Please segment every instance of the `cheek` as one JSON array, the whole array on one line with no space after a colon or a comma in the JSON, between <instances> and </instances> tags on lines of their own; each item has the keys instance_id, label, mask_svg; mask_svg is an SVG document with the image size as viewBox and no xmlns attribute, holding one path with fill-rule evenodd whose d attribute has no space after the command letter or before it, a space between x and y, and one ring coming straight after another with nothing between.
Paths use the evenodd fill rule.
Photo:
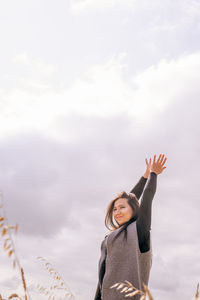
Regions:
<instances>
[{"instance_id":1,"label":"cheek","mask_svg":"<svg viewBox=\"0 0 200 300\"><path fill-rule=\"evenodd\" d=\"M131 218L134 214L132 209L129 209L128 213Z\"/></svg>"}]
</instances>

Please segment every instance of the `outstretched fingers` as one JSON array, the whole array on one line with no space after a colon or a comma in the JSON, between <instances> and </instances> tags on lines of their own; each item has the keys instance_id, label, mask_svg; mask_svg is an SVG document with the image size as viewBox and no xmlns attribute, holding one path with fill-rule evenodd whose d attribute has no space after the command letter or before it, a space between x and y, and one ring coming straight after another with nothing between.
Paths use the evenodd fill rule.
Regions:
<instances>
[{"instance_id":1,"label":"outstretched fingers","mask_svg":"<svg viewBox=\"0 0 200 300\"><path fill-rule=\"evenodd\" d=\"M160 154L157 160L156 159L156 155L154 155L153 162L152 167L151 165L151 170L157 174L161 174L162 172L166 167L164 166L167 159L164 154Z\"/></svg>"},{"instance_id":2,"label":"outstretched fingers","mask_svg":"<svg viewBox=\"0 0 200 300\"><path fill-rule=\"evenodd\" d=\"M161 157L160 163L162 171L167 167L164 166L167 159L167 157L165 157L164 153Z\"/></svg>"},{"instance_id":3,"label":"outstretched fingers","mask_svg":"<svg viewBox=\"0 0 200 300\"><path fill-rule=\"evenodd\" d=\"M167 157L165 157L165 158L161 164L163 166L165 163L167 159Z\"/></svg>"},{"instance_id":4,"label":"outstretched fingers","mask_svg":"<svg viewBox=\"0 0 200 300\"><path fill-rule=\"evenodd\" d=\"M160 154L158 159L157 162L162 165L164 165L164 163L165 163L167 158L166 158L164 154Z\"/></svg>"},{"instance_id":5,"label":"outstretched fingers","mask_svg":"<svg viewBox=\"0 0 200 300\"><path fill-rule=\"evenodd\" d=\"M158 158L157 163L160 163L162 158L162 154L160 154Z\"/></svg>"},{"instance_id":6,"label":"outstretched fingers","mask_svg":"<svg viewBox=\"0 0 200 300\"><path fill-rule=\"evenodd\" d=\"M149 158L149 162L147 158L145 158L146 165L149 166L147 165L151 164L151 158Z\"/></svg>"},{"instance_id":7,"label":"outstretched fingers","mask_svg":"<svg viewBox=\"0 0 200 300\"><path fill-rule=\"evenodd\" d=\"M160 159L159 163L162 164L163 161L165 156L164 154L160 154L160 157L159 155Z\"/></svg>"}]
</instances>

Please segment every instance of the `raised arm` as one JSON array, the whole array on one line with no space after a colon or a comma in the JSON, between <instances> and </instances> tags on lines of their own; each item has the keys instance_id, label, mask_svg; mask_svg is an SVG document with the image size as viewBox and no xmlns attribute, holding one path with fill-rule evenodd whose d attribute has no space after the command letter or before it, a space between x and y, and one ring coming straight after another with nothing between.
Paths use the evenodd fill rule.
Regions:
<instances>
[{"instance_id":1,"label":"raised arm","mask_svg":"<svg viewBox=\"0 0 200 300\"><path fill-rule=\"evenodd\" d=\"M148 236L151 228L151 217L152 201L156 191L157 183L157 174L152 172L151 171L149 180L147 185L144 191L141 201L138 219L136 221L138 233L139 242L140 245L144 243L146 237L147 238Z\"/></svg>"},{"instance_id":2,"label":"raised arm","mask_svg":"<svg viewBox=\"0 0 200 300\"><path fill-rule=\"evenodd\" d=\"M152 201L154 197L156 191L157 183L157 175L162 173L162 171L167 167L163 167L167 159L164 155L160 155L157 161L156 162L156 157L154 154L154 159L151 168L150 178L146 187L143 194L140 206L140 209L138 218L136 222L138 235L139 244L141 252L145 252L149 250L150 246L150 237L151 221Z\"/></svg>"},{"instance_id":3,"label":"raised arm","mask_svg":"<svg viewBox=\"0 0 200 300\"><path fill-rule=\"evenodd\" d=\"M139 200L143 192L147 179L148 178L144 178L143 175L138 182L133 188L130 192L131 193L135 194L138 200Z\"/></svg>"},{"instance_id":4,"label":"raised arm","mask_svg":"<svg viewBox=\"0 0 200 300\"><path fill-rule=\"evenodd\" d=\"M139 200L142 194L146 183L150 173L151 167L151 159L149 159L149 162L146 158L145 160L146 164L146 169L144 174L130 192L131 193L135 194L138 200Z\"/></svg>"}]
</instances>

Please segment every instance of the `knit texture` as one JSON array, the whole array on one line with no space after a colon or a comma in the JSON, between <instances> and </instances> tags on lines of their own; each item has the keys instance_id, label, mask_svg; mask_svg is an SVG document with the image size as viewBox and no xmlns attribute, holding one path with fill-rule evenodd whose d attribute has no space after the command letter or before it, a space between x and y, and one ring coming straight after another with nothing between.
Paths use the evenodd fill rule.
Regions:
<instances>
[{"instance_id":1,"label":"knit texture","mask_svg":"<svg viewBox=\"0 0 200 300\"><path fill-rule=\"evenodd\" d=\"M120 293L120 290L116 290L116 288L110 289L111 286L118 282L123 282L127 280L132 283L134 287L138 289L143 290L143 283L148 284L150 271L152 262L152 247L150 247L150 250L144 253L140 252L137 233L136 222L132 222L127 228L127 242L124 238L124 232L121 233L115 241L113 245L111 243L113 239L118 232L118 229L114 231L107 236L102 244L103 252L107 251L105 266L105 273L102 284L101 289L101 300L124 300L124 293ZM137 294L131 299L138 300L141 299Z\"/></svg>"}]
</instances>

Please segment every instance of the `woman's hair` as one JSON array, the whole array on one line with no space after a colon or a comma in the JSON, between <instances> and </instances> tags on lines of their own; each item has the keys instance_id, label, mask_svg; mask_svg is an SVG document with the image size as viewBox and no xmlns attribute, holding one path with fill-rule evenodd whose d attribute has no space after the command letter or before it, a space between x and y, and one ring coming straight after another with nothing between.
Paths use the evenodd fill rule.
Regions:
<instances>
[{"instance_id":1,"label":"woman's hair","mask_svg":"<svg viewBox=\"0 0 200 300\"><path fill-rule=\"evenodd\" d=\"M106 214L105 219L105 225L108 229L112 231L121 227L121 228L115 237L114 237L113 241L120 235L123 230L124 232L124 237L127 241L127 229L128 225L137 220L139 212L139 205L137 197L132 193L127 194L125 191L122 191L118 196L109 203ZM133 215L132 217L129 221L125 223L120 225L116 220L114 221L118 224L117 226L114 222L113 211L115 202L121 198L123 198L127 199L128 203L132 209L133 213Z\"/></svg>"}]
</instances>

